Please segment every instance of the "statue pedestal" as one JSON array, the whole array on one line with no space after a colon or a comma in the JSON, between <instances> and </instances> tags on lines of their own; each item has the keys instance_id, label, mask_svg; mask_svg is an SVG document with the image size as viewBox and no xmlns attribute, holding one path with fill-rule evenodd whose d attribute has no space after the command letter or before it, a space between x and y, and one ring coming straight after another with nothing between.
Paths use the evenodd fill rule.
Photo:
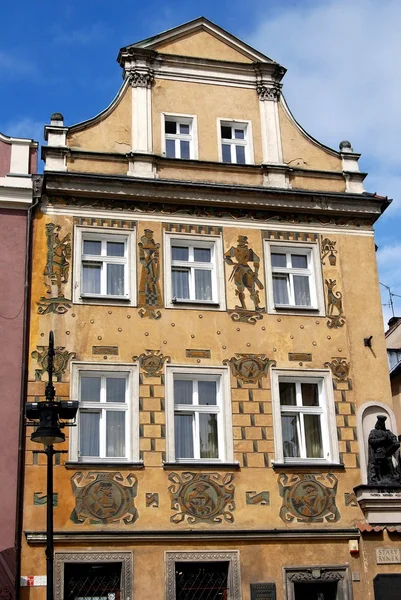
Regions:
<instances>
[{"instance_id":1,"label":"statue pedestal","mask_svg":"<svg viewBox=\"0 0 401 600\"><path fill-rule=\"evenodd\" d=\"M401 524L401 485L393 484L388 486L378 485L360 485L354 488L355 493L360 507L363 512L366 519L372 525L376 524L391 525Z\"/></svg>"}]
</instances>

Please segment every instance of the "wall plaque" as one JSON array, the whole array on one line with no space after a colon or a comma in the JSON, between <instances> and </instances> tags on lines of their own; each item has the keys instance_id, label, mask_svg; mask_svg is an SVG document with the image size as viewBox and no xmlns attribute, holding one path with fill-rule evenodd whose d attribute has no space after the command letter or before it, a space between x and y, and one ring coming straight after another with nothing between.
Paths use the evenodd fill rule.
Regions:
<instances>
[{"instance_id":1,"label":"wall plaque","mask_svg":"<svg viewBox=\"0 0 401 600\"><path fill-rule=\"evenodd\" d=\"M396 564L401 563L400 548L376 548L376 560L377 564Z\"/></svg>"},{"instance_id":2,"label":"wall plaque","mask_svg":"<svg viewBox=\"0 0 401 600\"><path fill-rule=\"evenodd\" d=\"M289 352L288 357L290 361L312 361L312 354L308 353L290 353Z\"/></svg>"},{"instance_id":3,"label":"wall plaque","mask_svg":"<svg viewBox=\"0 0 401 600\"><path fill-rule=\"evenodd\" d=\"M196 349L186 349L186 357L199 358L211 358L211 352L210 350Z\"/></svg>"},{"instance_id":4,"label":"wall plaque","mask_svg":"<svg viewBox=\"0 0 401 600\"><path fill-rule=\"evenodd\" d=\"M251 596L251 600L276 600L276 583L251 583L250 586Z\"/></svg>"},{"instance_id":5,"label":"wall plaque","mask_svg":"<svg viewBox=\"0 0 401 600\"><path fill-rule=\"evenodd\" d=\"M97 355L118 355L118 347L116 346L93 346L92 349L92 354Z\"/></svg>"}]
</instances>

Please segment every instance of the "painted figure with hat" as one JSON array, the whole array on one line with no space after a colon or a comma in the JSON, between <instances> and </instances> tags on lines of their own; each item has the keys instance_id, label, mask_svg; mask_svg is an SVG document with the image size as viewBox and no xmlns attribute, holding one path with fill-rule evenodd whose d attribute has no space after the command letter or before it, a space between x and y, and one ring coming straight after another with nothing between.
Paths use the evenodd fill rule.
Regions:
<instances>
[{"instance_id":1,"label":"painted figure with hat","mask_svg":"<svg viewBox=\"0 0 401 600\"><path fill-rule=\"evenodd\" d=\"M250 297L254 304L256 311L263 310L260 306L259 290L263 290L264 286L258 277L258 273L260 264L260 259L249 245L247 236L239 235L236 248L233 246L225 253L224 258L226 263L234 267L229 280L234 282L236 286L236 295L238 296L241 306L235 307L238 309L247 310L245 299L245 290L248 290ZM253 268L247 263L253 263Z\"/></svg>"}]
</instances>

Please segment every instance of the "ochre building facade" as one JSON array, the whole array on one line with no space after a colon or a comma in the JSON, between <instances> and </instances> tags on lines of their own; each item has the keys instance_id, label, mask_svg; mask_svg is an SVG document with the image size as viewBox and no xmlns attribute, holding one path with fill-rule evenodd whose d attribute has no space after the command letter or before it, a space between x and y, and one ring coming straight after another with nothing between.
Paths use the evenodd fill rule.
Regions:
<instances>
[{"instance_id":1,"label":"ochre building facade","mask_svg":"<svg viewBox=\"0 0 401 600\"><path fill-rule=\"evenodd\" d=\"M347 141L336 151L319 144L296 123L285 102L281 91L284 68L204 18L120 50L118 58L125 80L114 101L101 115L69 128L57 112L46 127L45 168L41 204L36 213L34 232L28 401L44 399L48 331L54 330L56 349L56 396L80 401L77 427L67 429L67 441L55 458L55 598L164 598L168 600L204 597L233 599L374 598L374 578L401 573L396 564L399 540L396 517L367 516L359 487L367 483L368 435L378 413L388 416L387 426L395 433L376 266L373 225L389 201L364 191L358 158ZM46 458L29 439L27 429L21 599L44 599ZM390 504L400 497L393 489Z\"/></svg>"}]
</instances>

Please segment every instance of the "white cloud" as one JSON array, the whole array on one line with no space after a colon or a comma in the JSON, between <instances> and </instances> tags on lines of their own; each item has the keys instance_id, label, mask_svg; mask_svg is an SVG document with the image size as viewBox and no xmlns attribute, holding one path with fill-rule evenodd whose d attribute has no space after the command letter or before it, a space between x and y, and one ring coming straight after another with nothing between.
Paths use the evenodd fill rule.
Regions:
<instances>
[{"instance_id":1,"label":"white cloud","mask_svg":"<svg viewBox=\"0 0 401 600\"><path fill-rule=\"evenodd\" d=\"M0 77L5 78L18 78L22 76L34 78L39 74L36 66L28 60L20 58L13 52L7 52L0 50Z\"/></svg>"},{"instance_id":2,"label":"white cloud","mask_svg":"<svg viewBox=\"0 0 401 600\"><path fill-rule=\"evenodd\" d=\"M54 37L53 42L57 44L72 45L87 45L93 43L101 43L104 39L109 37L111 33L111 29L101 23L94 23L86 28L60 32L57 36Z\"/></svg>"},{"instance_id":3,"label":"white cloud","mask_svg":"<svg viewBox=\"0 0 401 600\"><path fill-rule=\"evenodd\" d=\"M43 138L43 123L35 120L30 117L23 117L18 120L15 120L0 124L0 131L6 135L13 137L23 137L35 140L41 142Z\"/></svg>"}]
</instances>

